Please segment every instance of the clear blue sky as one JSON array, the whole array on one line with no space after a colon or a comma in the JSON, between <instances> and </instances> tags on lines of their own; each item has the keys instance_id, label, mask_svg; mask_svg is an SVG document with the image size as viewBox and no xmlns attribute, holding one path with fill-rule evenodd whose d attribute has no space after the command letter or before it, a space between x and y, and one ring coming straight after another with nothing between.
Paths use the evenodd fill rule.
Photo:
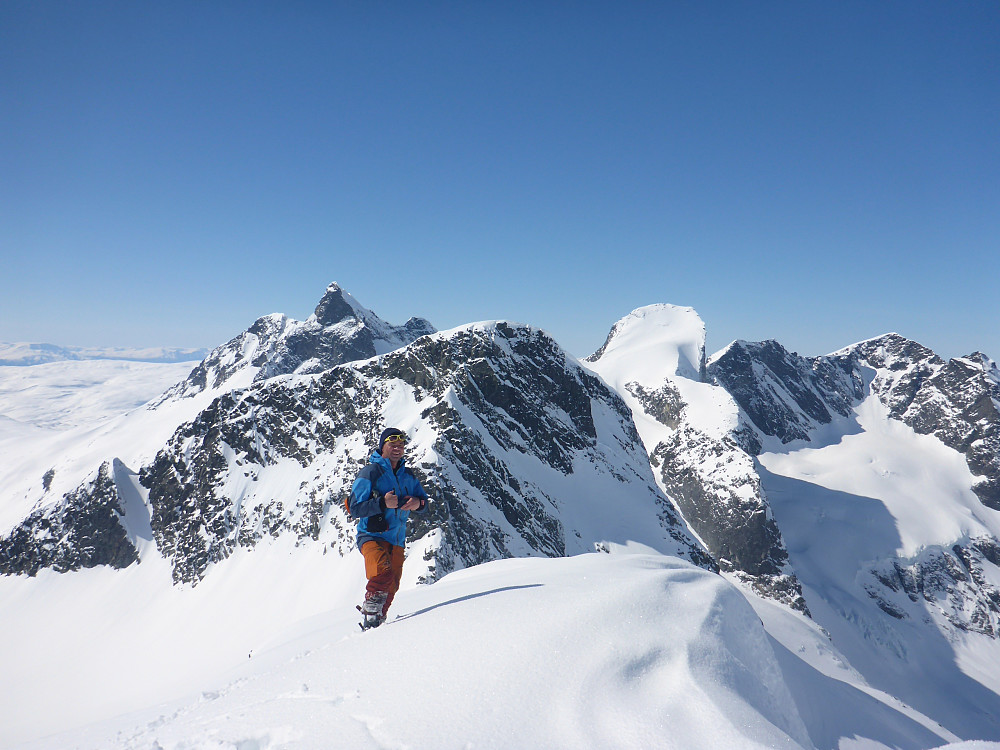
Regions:
<instances>
[{"instance_id":1,"label":"clear blue sky","mask_svg":"<svg viewBox=\"0 0 1000 750\"><path fill-rule=\"evenodd\" d=\"M391 323L419 314L441 329L501 317L545 328L578 357L596 350L615 321L638 306L659 302L693 306L706 322L710 352L733 340L774 338L801 354L817 355L893 330L951 357L979 349L1000 360L1000 4L994 0L783 2L61 2L2 0L0 12L0 341L41 341L63 345L210 346L220 344L271 311L307 318L329 282L336 281Z\"/></svg>"}]
</instances>

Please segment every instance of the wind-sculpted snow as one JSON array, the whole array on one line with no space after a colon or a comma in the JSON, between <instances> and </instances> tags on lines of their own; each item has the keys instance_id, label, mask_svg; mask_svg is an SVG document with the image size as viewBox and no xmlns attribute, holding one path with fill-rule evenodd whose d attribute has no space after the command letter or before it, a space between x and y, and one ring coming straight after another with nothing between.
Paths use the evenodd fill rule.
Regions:
<instances>
[{"instance_id":1,"label":"wind-sculpted snow","mask_svg":"<svg viewBox=\"0 0 1000 750\"><path fill-rule=\"evenodd\" d=\"M280 618L263 644L255 616L275 617L274 599L286 606L294 599L278 581L294 577L311 595L329 588L330 561L300 569L284 556L272 562L284 575L257 581L261 568L233 572L209 597L200 589L182 591L183 614L161 608L162 591L149 603L160 615L153 625L160 636L146 648L155 664L170 656L183 665L224 654L232 661L208 678L172 692L159 687L160 700L138 701L120 678L107 695L91 690L71 701L54 700L48 715L61 733L34 741L35 750L81 750L93 748L404 747L456 750L471 747L635 750L797 749L826 750L848 747L933 748L958 738L912 708L867 687L857 675L836 667L840 657L815 625L787 609L778 625L783 641L771 635L741 593L721 577L645 548L611 546L608 554L586 554L569 558L501 560L452 574L431 586L407 587L396 597L395 617L378 630L360 633L349 610L336 601L314 605L312 615ZM81 627L110 618L128 650L136 613L118 608L96 575L89 583L95 599L81 616ZM65 712L82 704L89 725L67 732ZM386 671L372 668L372 653L392 654L391 690L386 688ZM119 656L102 639L99 651L81 656L86 666ZM129 688L158 685L161 674L137 672ZM29 734L21 711L11 727L17 738ZM62 698L70 689L60 683L49 694Z\"/></svg>"}]
</instances>

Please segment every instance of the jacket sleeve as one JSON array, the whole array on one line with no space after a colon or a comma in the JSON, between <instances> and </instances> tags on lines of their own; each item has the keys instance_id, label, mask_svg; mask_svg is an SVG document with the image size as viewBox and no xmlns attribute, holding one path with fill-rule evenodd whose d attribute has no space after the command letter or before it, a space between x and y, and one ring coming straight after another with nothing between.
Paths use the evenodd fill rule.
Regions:
<instances>
[{"instance_id":1,"label":"jacket sleeve","mask_svg":"<svg viewBox=\"0 0 1000 750\"><path fill-rule=\"evenodd\" d=\"M421 499L421 506L413 512L424 512L429 501L429 497L417 479L411 475L410 476L411 483L410 485L408 495Z\"/></svg>"},{"instance_id":2,"label":"jacket sleeve","mask_svg":"<svg viewBox=\"0 0 1000 750\"><path fill-rule=\"evenodd\" d=\"M359 518L369 517L385 511L386 507L382 496L376 492L373 496L373 478L377 481L369 467L366 467L355 480L352 486L350 504L351 516Z\"/></svg>"}]
</instances>

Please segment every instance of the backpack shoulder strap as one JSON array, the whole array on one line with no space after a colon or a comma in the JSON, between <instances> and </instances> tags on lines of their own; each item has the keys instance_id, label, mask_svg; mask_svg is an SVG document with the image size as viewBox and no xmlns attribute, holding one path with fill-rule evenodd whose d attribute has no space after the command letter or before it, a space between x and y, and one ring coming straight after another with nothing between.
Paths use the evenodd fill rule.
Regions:
<instances>
[{"instance_id":1,"label":"backpack shoulder strap","mask_svg":"<svg viewBox=\"0 0 1000 750\"><path fill-rule=\"evenodd\" d=\"M365 477L370 481L372 489L372 494L375 494L375 484L384 472L383 467L375 463L368 463L359 473L358 478ZM344 499L344 504L346 512L349 517L353 515L351 511L350 504L352 496L352 492L350 489Z\"/></svg>"}]
</instances>

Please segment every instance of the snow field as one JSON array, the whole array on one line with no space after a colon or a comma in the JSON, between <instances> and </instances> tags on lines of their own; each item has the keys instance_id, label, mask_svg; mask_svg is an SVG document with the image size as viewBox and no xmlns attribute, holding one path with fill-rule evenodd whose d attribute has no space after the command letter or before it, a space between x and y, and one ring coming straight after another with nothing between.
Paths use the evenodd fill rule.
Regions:
<instances>
[{"instance_id":1,"label":"snow field","mask_svg":"<svg viewBox=\"0 0 1000 750\"><path fill-rule=\"evenodd\" d=\"M169 402L152 411L144 406L190 372L194 363L160 364L108 361L63 362L27 367L0 367L0 484L4 489L0 512L0 535L19 523L43 497L45 502L55 502L95 473L102 463L116 456L133 471L152 459L178 426L194 417L218 394L207 392L196 397ZM51 469L55 471L47 494L43 487L43 476ZM29 389L22 388L24 381L38 381ZM118 374L105 383L102 377Z\"/></svg>"},{"instance_id":2,"label":"snow field","mask_svg":"<svg viewBox=\"0 0 1000 750\"><path fill-rule=\"evenodd\" d=\"M898 540L897 548L877 550L881 554L895 554L911 558L927 546L946 545L980 535L1000 536L1000 515L984 507L971 489L974 479L963 456L931 436L919 435L903 423L888 418L887 411L876 396L870 396L856 408L856 421L861 430L855 434L843 434L839 439L819 448L807 445L795 451L763 453L758 459L768 471L835 491L871 499L884 506L894 519Z\"/></svg>"},{"instance_id":3,"label":"snow field","mask_svg":"<svg viewBox=\"0 0 1000 750\"><path fill-rule=\"evenodd\" d=\"M393 608L396 618L378 630L361 633L347 593L339 608L296 620L284 601L281 614L272 611L275 578L258 581L270 627L284 619L283 634L248 660L239 647L249 637L232 608L240 597L226 586L246 577L247 564L222 566L203 585L216 581L214 591L186 590L179 597L200 600L183 605L192 643L214 618L216 630L230 630L233 672L217 683L205 676L192 692L167 704L25 745L32 748L301 748L719 748L809 747L809 740L756 615L736 589L721 578L673 558L615 547L612 555L594 553L571 558L503 560L455 573L434 584L401 591ZM155 682L139 653L131 652L130 678ZM113 694L124 688L111 671L102 686ZM157 603L157 617L140 625L147 630L165 616L178 623ZM186 659L180 642L169 650ZM258 614L249 607L241 612L246 620ZM177 698L161 686L162 699ZM352 582L360 592L360 570Z\"/></svg>"},{"instance_id":4,"label":"snow field","mask_svg":"<svg viewBox=\"0 0 1000 750\"><path fill-rule=\"evenodd\" d=\"M832 433L814 447L790 444L785 451L760 454L762 483L814 619L831 635L844 659L873 685L945 724L934 731L945 736L997 736L1000 726L994 711L1000 679L997 674L998 641L976 633L962 633L946 622L932 601L911 603L903 592L896 599L909 614L903 619L889 618L865 590L876 566L908 565L977 536L998 536L1000 515L984 506L970 489L974 479L963 457L931 436L919 435L902 423L888 418L884 406L873 395L856 407L853 423L845 422L839 441ZM996 585L1000 571L986 563L984 574Z\"/></svg>"}]
</instances>

